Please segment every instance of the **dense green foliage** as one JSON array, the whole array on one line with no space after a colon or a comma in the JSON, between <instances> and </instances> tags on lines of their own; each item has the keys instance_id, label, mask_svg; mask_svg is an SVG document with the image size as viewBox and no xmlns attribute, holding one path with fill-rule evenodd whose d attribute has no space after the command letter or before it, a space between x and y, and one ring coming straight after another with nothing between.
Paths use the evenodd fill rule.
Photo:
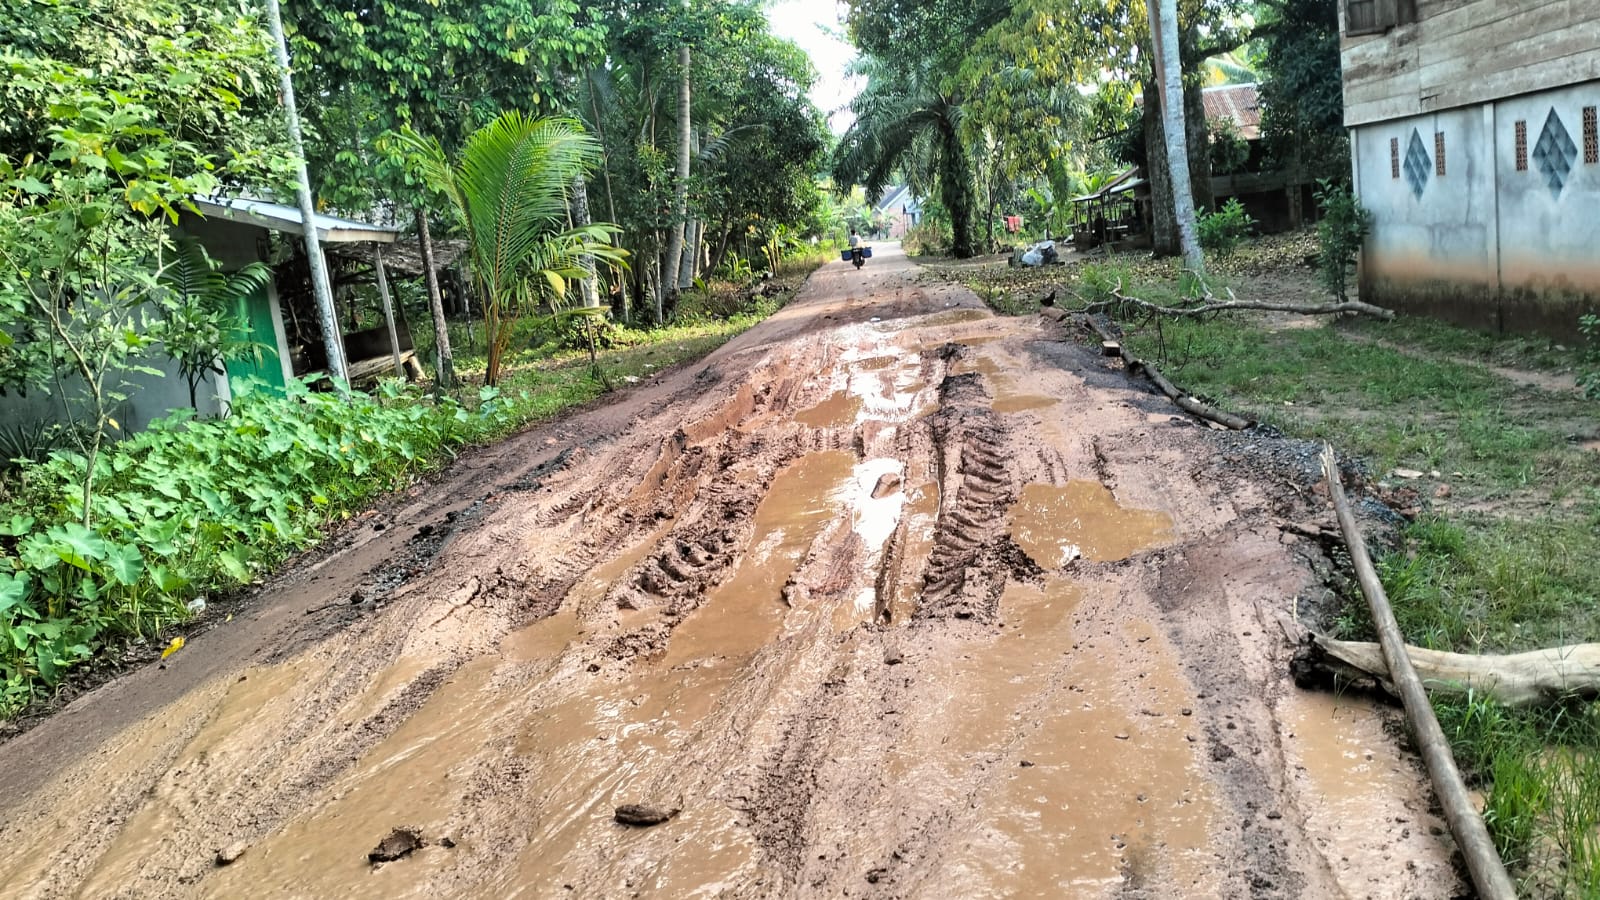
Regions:
<instances>
[{"instance_id":1,"label":"dense green foliage","mask_svg":"<svg viewBox=\"0 0 1600 900\"><path fill-rule=\"evenodd\" d=\"M1206 251L1224 258L1232 256L1242 241L1249 236L1256 224L1255 220L1248 214L1237 198L1231 199L1219 209L1209 213L1202 213L1198 220L1198 234L1201 245Z\"/></svg>"},{"instance_id":2,"label":"dense green foliage","mask_svg":"<svg viewBox=\"0 0 1600 900\"><path fill-rule=\"evenodd\" d=\"M1336 0L1265 0L1258 4L1258 23L1253 33L1260 46L1262 126L1266 142L1279 165L1314 179L1349 180L1350 164L1348 136L1343 124L1343 102Z\"/></svg>"},{"instance_id":3,"label":"dense green foliage","mask_svg":"<svg viewBox=\"0 0 1600 900\"><path fill-rule=\"evenodd\" d=\"M184 605L195 596L249 582L282 557L317 540L325 523L356 510L376 492L401 486L448 457L458 447L504 426L506 404L487 388L471 411L447 398L437 405L423 404L391 382L378 395L314 392L295 381L284 398L238 387L229 418L201 422L182 412L116 444L96 459L99 516L86 528L78 489L89 461L77 453L57 453L44 463L26 465L14 481L15 490L0 506L0 716L12 712L112 639L148 636L189 615Z\"/></svg>"},{"instance_id":4,"label":"dense green foliage","mask_svg":"<svg viewBox=\"0 0 1600 900\"><path fill-rule=\"evenodd\" d=\"M545 304L558 309L565 301L568 282L593 277L580 258L586 255L620 264L622 256L605 242L612 228L595 224L566 228L570 185L592 167L600 148L573 119L534 119L509 111L480 129L468 139L457 162L451 163L438 143L410 140L432 185L447 196L471 246L471 268L481 296L485 297L484 324L488 348L485 383L498 384L501 363L517 316Z\"/></svg>"},{"instance_id":5,"label":"dense green foliage","mask_svg":"<svg viewBox=\"0 0 1600 900\"><path fill-rule=\"evenodd\" d=\"M1350 277L1358 254L1371 227L1371 214L1361 206L1351 190L1329 181L1323 181L1315 195L1323 211L1323 217L1317 227L1319 242L1319 277L1325 287L1341 301L1347 299Z\"/></svg>"}]
</instances>

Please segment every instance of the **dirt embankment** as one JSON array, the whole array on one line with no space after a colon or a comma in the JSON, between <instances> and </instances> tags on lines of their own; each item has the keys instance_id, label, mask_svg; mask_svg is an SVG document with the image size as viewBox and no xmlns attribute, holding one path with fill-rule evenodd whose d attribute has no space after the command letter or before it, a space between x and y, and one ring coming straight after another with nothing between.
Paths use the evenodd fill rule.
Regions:
<instances>
[{"instance_id":1,"label":"dirt embankment","mask_svg":"<svg viewBox=\"0 0 1600 900\"><path fill-rule=\"evenodd\" d=\"M387 507L374 530L268 588L250 620L195 640L164 669L145 669L92 694L0 751L0 866L4 896L259 896L1450 897L1460 889L1420 776L1369 705L1297 693L1287 681L1277 617L1320 601L1322 550L1277 528L1309 515L1309 486L1261 444L1199 428L1037 319L993 319L967 291L916 285L902 256L882 251L863 272L829 265L789 308L706 360L569 421L534 431L466 462L441 485Z\"/></svg>"}]
</instances>

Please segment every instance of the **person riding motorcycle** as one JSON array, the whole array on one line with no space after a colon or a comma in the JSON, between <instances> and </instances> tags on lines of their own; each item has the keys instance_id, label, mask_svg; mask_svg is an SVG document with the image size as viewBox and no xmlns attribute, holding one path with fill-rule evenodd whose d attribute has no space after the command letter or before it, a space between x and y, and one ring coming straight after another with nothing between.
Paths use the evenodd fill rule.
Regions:
<instances>
[{"instance_id":1,"label":"person riding motorcycle","mask_svg":"<svg viewBox=\"0 0 1600 900\"><path fill-rule=\"evenodd\" d=\"M856 230L852 228L850 232L849 241L850 255L852 263L859 269L863 264L865 257L863 249L863 242L860 236Z\"/></svg>"}]
</instances>

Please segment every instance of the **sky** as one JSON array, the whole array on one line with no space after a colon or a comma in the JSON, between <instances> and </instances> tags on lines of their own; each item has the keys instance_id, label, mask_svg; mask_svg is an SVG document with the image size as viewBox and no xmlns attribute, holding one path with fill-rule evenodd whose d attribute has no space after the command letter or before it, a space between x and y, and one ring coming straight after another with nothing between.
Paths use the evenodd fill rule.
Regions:
<instances>
[{"instance_id":1,"label":"sky","mask_svg":"<svg viewBox=\"0 0 1600 900\"><path fill-rule=\"evenodd\" d=\"M847 77L845 70L855 55L855 49L844 40L842 18L846 10L845 4L836 0L778 0L768 7L767 13L774 35L794 41L809 55L818 73L818 80L811 93L811 98L828 118L830 127L836 134L841 134L853 119L846 107L861 86L862 79Z\"/></svg>"}]
</instances>

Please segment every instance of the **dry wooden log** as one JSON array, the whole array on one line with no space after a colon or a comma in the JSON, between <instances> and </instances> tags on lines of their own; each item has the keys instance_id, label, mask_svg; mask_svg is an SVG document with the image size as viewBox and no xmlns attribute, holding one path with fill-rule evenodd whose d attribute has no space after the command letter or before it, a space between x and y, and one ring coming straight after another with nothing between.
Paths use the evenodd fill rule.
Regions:
<instances>
[{"instance_id":1,"label":"dry wooden log","mask_svg":"<svg viewBox=\"0 0 1600 900\"><path fill-rule=\"evenodd\" d=\"M1592 698L1600 695L1600 644L1591 643L1550 648L1510 655L1480 655L1451 653L1406 646L1406 652L1428 692L1462 694L1471 691L1507 706L1520 707L1548 704L1570 698ZM1340 641L1311 633L1296 653L1292 666L1297 682L1320 680L1332 675L1351 680L1372 679L1391 695L1395 692L1379 643Z\"/></svg>"},{"instance_id":2,"label":"dry wooden log","mask_svg":"<svg viewBox=\"0 0 1600 900\"><path fill-rule=\"evenodd\" d=\"M1147 301L1124 294L1120 285L1110 292L1115 300L1092 303L1084 308L1085 312L1126 304L1160 315L1178 317L1199 316L1219 312L1242 310L1273 311L1305 315L1326 315L1346 313L1357 313L1391 320L1396 316L1393 311L1359 301L1345 301L1340 303L1311 306L1260 301L1240 301L1231 289L1227 289L1229 300L1220 302L1208 291L1204 297L1205 302L1197 306L1168 306Z\"/></svg>"},{"instance_id":3,"label":"dry wooden log","mask_svg":"<svg viewBox=\"0 0 1600 900\"><path fill-rule=\"evenodd\" d=\"M1346 498L1333 449L1325 443L1322 458L1328 490L1361 587L1380 638L1381 652L1390 680L1402 702L1416 744L1425 763L1446 820L1464 858L1479 896L1485 900L1510 900L1516 896L1512 882L1458 771L1449 745L1436 718L1422 682L1408 654L1391 607Z\"/></svg>"},{"instance_id":4,"label":"dry wooden log","mask_svg":"<svg viewBox=\"0 0 1600 900\"><path fill-rule=\"evenodd\" d=\"M1143 373L1175 404L1194 415L1233 430L1244 430L1254 423L1241 417L1218 410L1180 391L1153 365L1128 354L1114 335L1091 316L1085 316L1082 321L1100 337L1103 353L1123 359L1129 371L1135 374Z\"/></svg>"}]
</instances>

